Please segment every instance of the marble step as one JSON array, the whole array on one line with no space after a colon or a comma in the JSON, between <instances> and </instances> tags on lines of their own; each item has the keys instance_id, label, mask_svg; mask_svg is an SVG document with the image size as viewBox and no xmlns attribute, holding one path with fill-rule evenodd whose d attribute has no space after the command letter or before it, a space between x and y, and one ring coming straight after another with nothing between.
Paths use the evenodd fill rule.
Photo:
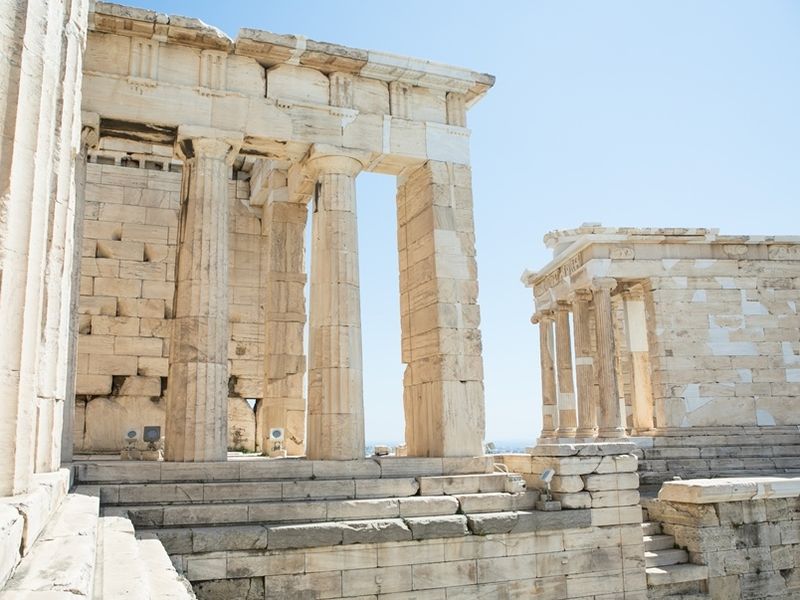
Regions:
<instances>
[{"instance_id":1,"label":"marble step","mask_svg":"<svg viewBox=\"0 0 800 600\"><path fill-rule=\"evenodd\" d=\"M45 527L27 555L23 557L13 575L0 592L0 599L7 600L40 597L77 597L91 598L93 593L94 574L96 565L96 548L98 532L98 518L99 504L97 498L78 494L68 494L51 520Z\"/></svg>"},{"instance_id":2,"label":"marble step","mask_svg":"<svg viewBox=\"0 0 800 600\"><path fill-rule=\"evenodd\" d=\"M121 484L82 485L77 488L88 493L99 494L103 505L144 504L198 504L285 501L312 499L318 500L335 499L362 499L415 496L419 490L419 482L414 478L394 478L390 479L346 479L279 481L208 483L183 482L179 483Z\"/></svg>"},{"instance_id":3,"label":"marble step","mask_svg":"<svg viewBox=\"0 0 800 600\"><path fill-rule=\"evenodd\" d=\"M683 564L667 565L646 568L646 574L648 587L651 587L696 581L702 581L708 579L708 567L704 565L699 565L687 563Z\"/></svg>"},{"instance_id":4,"label":"marble step","mask_svg":"<svg viewBox=\"0 0 800 600\"><path fill-rule=\"evenodd\" d=\"M111 516L100 517L100 528L97 547L98 567L95 574L94 600L103 600L109 598L131 600L150 600L150 595L147 588L148 582L145 563L140 558L138 541L135 536L133 525L128 519Z\"/></svg>"},{"instance_id":5,"label":"marble step","mask_svg":"<svg viewBox=\"0 0 800 600\"><path fill-rule=\"evenodd\" d=\"M196 598L190 583L181 575L177 572L162 543L156 539L138 539L139 556L145 566L147 578L147 590L152 600L191 600Z\"/></svg>"},{"instance_id":6,"label":"marble step","mask_svg":"<svg viewBox=\"0 0 800 600\"><path fill-rule=\"evenodd\" d=\"M505 492L469 494L458 495L454 496L459 503L461 513L467 513L471 514L510 511L515 510L533 510L539 497L539 491L527 491L520 493L511 493Z\"/></svg>"},{"instance_id":7,"label":"marble step","mask_svg":"<svg viewBox=\"0 0 800 600\"><path fill-rule=\"evenodd\" d=\"M656 551L645 551L644 555L646 567L656 567L676 565L688 562L688 554L685 550L677 548L670 548Z\"/></svg>"},{"instance_id":8,"label":"marble step","mask_svg":"<svg viewBox=\"0 0 800 600\"><path fill-rule=\"evenodd\" d=\"M643 538L645 550L651 552L674 548L675 544L675 540L673 536L669 535L657 534L659 535L644 535Z\"/></svg>"},{"instance_id":9,"label":"marble step","mask_svg":"<svg viewBox=\"0 0 800 600\"><path fill-rule=\"evenodd\" d=\"M421 496L440 495L457 495L511 491L510 487L515 479L507 473L492 473L490 474L476 474L449 476L423 476L418 478L420 488L419 492Z\"/></svg>"},{"instance_id":10,"label":"marble step","mask_svg":"<svg viewBox=\"0 0 800 600\"><path fill-rule=\"evenodd\" d=\"M490 474L494 472L494 459L490 456L468 458L375 457L362 460L346 461L317 461L300 458L287 458L269 459L261 457L245 458L213 463L186 463L104 460L83 460L75 462L75 481L81 484L126 483L215 482L344 479L378 479L475 474Z\"/></svg>"},{"instance_id":11,"label":"marble step","mask_svg":"<svg viewBox=\"0 0 800 600\"><path fill-rule=\"evenodd\" d=\"M514 511L499 513L457 514L440 516L340 521L275 525L220 525L204 527L197 526L139 530L137 535L142 539L158 539L163 543L177 567L192 582L213 579L241 577L256 564L260 570L266 559L284 551L294 549L361 544L379 544L420 540L441 540L446 538L467 539L478 535L482 541L486 535L501 533L523 533L547 531L561 531L567 528L588 528L591 522L591 510L571 510L556 512L528 511Z\"/></svg>"},{"instance_id":12,"label":"marble step","mask_svg":"<svg viewBox=\"0 0 800 600\"><path fill-rule=\"evenodd\" d=\"M660 523L656 522L649 521L642 523L642 529L643 535L649 536L660 535L662 531Z\"/></svg>"},{"instance_id":13,"label":"marble step","mask_svg":"<svg viewBox=\"0 0 800 600\"><path fill-rule=\"evenodd\" d=\"M105 516L117 516L130 519L137 528L145 528L221 524L306 522L337 521L351 519L362 519L452 515L460 512L474 514L533 509L538 496L535 491L515 494L503 493L474 494L458 496L416 496L384 498L329 500L298 500L280 501L195 504L136 504L104 505L101 512Z\"/></svg>"},{"instance_id":14,"label":"marble step","mask_svg":"<svg viewBox=\"0 0 800 600\"><path fill-rule=\"evenodd\" d=\"M258 523L274 524L292 522L317 522L353 519L388 518L411 516L426 516L449 515L457 513L460 505L456 498L443 496L427 497L417 497L358 500L297 501L277 502L165 506L149 505L109 506L102 509L104 517L113 515L130 518L137 528L145 528L221 524L235 524Z\"/></svg>"},{"instance_id":15,"label":"marble step","mask_svg":"<svg viewBox=\"0 0 800 600\"><path fill-rule=\"evenodd\" d=\"M466 515L447 515L442 516L381 519L351 520L332 522L286 524L282 525L244 525L171 528L138 531L141 540L156 541L161 544L171 556L186 556L211 552L232 551L256 552L348 544L393 542L437 538L463 537L471 533ZM190 580L196 580L195 574L189 568L185 571Z\"/></svg>"}]
</instances>

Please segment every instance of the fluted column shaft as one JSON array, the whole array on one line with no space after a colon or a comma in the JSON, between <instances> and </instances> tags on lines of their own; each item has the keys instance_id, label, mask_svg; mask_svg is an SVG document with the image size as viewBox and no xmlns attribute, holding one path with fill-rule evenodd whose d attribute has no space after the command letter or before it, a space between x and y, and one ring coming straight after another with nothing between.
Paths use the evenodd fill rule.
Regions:
<instances>
[{"instance_id":1,"label":"fluted column shaft","mask_svg":"<svg viewBox=\"0 0 800 600\"><path fill-rule=\"evenodd\" d=\"M558 412L555 365L555 354L553 330L554 317L552 311L542 312L538 319L540 344L540 356L542 391L542 408L543 424L541 438L550 438L555 437L558 424Z\"/></svg>"},{"instance_id":2,"label":"fluted column shaft","mask_svg":"<svg viewBox=\"0 0 800 600\"><path fill-rule=\"evenodd\" d=\"M228 363L228 205L227 191L229 167L227 160L232 150L231 144L220 139L196 138L191 140L192 155L184 163L183 190L176 271L176 289L166 409L165 458L171 461L226 461L227 441Z\"/></svg>"},{"instance_id":3,"label":"fluted column shaft","mask_svg":"<svg viewBox=\"0 0 800 600\"><path fill-rule=\"evenodd\" d=\"M637 291L626 290L623 294L625 321L625 329L631 360L631 367L633 394L633 427L639 431L645 431L654 428L654 411L650 364L645 305L642 295L641 288Z\"/></svg>"},{"instance_id":4,"label":"fluted column shaft","mask_svg":"<svg viewBox=\"0 0 800 600\"><path fill-rule=\"evenodd\" d=\"M307 456L312 459L346 460L363 458L365 454L360 301L355 184L355 177L363 166L358 160L345 156L320 156L309 161L309 168L316 171L318 184L312 220L312 253L310 282Z\"/></svg>"},{"instance_id":5,"label":"fluted column shaft","mask_svg":"<svg viewBox=\"0 0 800 600\"><path fill-rule=\"evenodd\" d=\"M559 302L556 306L555 314L556 348L556 353L558 380L558 428L557 432L559 437L570 437L575 435L577 420L573 379L572 348L569 318L569 304Z\"/></svg>"},{"instance_id":6,"label":"fluted column shaft","mask_svg":"<svg viewBox=\"0 0 800 600\"><path fill-rule=\"evenodd\" d=\"M594 396L594 363L591 336L589 303L593 297L590 291L582 289L574 292L572 300L574 325L575 329L575 363L578 400L578 425L577 436L582 437L594 437L597 432L597 411Z\"/></svg>"},{"instance_id":7,"label":"fluted column shaft","mask_svg":"<svg viewBox=\"0 0 800 600\"><path fill-rule=\"evenodd\" d=\"M611 291L616 285L616 280L603 278L594 281L594 299L596 314L598 377L600 394L599 413L599 437L616 438L626 436L625 425L620 403L615 366L615 347L612 317Z\"/></svg>"}]
</instances>

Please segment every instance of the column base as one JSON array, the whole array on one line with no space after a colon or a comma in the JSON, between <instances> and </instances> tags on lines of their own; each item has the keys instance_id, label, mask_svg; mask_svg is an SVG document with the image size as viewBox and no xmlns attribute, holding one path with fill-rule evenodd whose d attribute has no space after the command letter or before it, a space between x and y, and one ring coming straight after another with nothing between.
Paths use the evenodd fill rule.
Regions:
<instances>
[{"instance_id":1,"label":"column base","mask_svg":"<svg viewBox=\"0 0 800 600\"><path fill-rule=\"evenodd\" d=\"M583 438L593 438L597 437L598 433L597 428L581 428L576 431L576 437Z\"/></svg>"},{"instance_id":2,"label":"column base","mask_svg":"<svg viewBox=\"0 0 800 600\"><path fill-rule=\"evenodd\" d=\"M601 428L598 432L597 437L601 439L610 439L627 438L628 436L625 428L621 427L615 428Z\"/></svg>"}]
</instances>

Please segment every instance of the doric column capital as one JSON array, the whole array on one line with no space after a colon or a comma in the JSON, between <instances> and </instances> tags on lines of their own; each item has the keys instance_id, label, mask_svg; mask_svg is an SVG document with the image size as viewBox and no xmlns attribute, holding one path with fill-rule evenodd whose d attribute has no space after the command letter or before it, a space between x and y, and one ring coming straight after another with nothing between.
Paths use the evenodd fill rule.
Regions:
<instances>
[{"instance_id":1,"label":"doric column capital","mask_svg":"<svg viewBox=\"0 0 800 600\"><path fill-rule=\"evenodd\" d=\"M643 291L640 285L629 285L622 288L620 293L625 300L641 300L643 297Z\"/></svg>"},{"instance_id":2,"label":"doric column capital","mask_svg":"<svg viewBox=\"0 0 800 600\"><path fill-rule=\"evenodd\" d=\"M536 312L531 318L531 323L535 325L539 324L543 324L552 323L555 317L554 314L554 310L550 309L544 309Z\"/></svg>"},{"instance_id":3,"label":"doric column capital","mask_svg":"<svg viewBox=\"0 0 800 600\"><path fill-rule=\"evenodd\" d=\"M229 164L233 163L243 143L243 136L241 132L222 130L212 128L193 126L179 126L177 136L176 153L181 159L186 160L198 156L224 160Z\"/></svg>"},{"instance_id":4,"label":"doric column capital","mask_svg":"<svg viewBox=\"0 0 800 600\"><path fill-rule=\"evenodd\" d=\"M569 297L570 302L590 302L593 298L593 294L591 289L587 288L581 288L571 291Z\"/></svg>"},{"instance_id":5,"label":"doric column capital","mask_svg":"<svg viewBox=\"0 0 800 600\"><path fill-rule=\"evenodd\" d=\"M596 290L606 290L610 291L616 288L618 283L616 279L612 278L605 277L603 278L594 278L592 281L592 288Z\"/></svg>"},{"instance_id":6,"label":"doric column capital","mask_svg":"<svg viewBox=\"0 0 800 600\"><path fill-rule=\"evenodd\" d=\"M305 165L308 170L316 175L323 174L341 174L354 177L369 163L370 153L361 150L316 144L310 150Z\"/></svg>"},{"instance_id":7,"label":"doric column capital","mask_svg":"<svg viewBox=\"0 0 800 600\"><path fill-rule=\"evenodd\" d=\"M571 311L571 302L567 300L559 300L555 303L554 310L556 312L567 312Z\"/></svg>"}]
</instances>

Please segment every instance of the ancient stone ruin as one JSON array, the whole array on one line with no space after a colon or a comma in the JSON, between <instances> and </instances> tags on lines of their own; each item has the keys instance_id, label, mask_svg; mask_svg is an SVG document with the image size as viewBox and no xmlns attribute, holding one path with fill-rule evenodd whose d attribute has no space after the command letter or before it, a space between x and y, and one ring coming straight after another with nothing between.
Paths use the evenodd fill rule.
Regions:
<instances>
[{"instance_id":1,"label":"ancient stone ruin","mask_svg":"<svg viewBox=\"0 0 800 600\"><path fill-rule=\"evenodd\" d=\"M543 429L535 446L520 454L485 454L483 392L467 112L495 83L490 75L421 60L244 28L234 40L196 19L86 0L32 0L0 6L0 313L5 327L0 339L0 600L29 598L154 599L375 599L544 598L556 600L800 597L800 502L798 404L800 393L800 238L721 236L715 230L582 227L547 235L554 261L523 279L532 288L541 347ZM355 180L362 171L396 177L406 444L385 456L365 451Z\"/></svg>"}]
</instances>

